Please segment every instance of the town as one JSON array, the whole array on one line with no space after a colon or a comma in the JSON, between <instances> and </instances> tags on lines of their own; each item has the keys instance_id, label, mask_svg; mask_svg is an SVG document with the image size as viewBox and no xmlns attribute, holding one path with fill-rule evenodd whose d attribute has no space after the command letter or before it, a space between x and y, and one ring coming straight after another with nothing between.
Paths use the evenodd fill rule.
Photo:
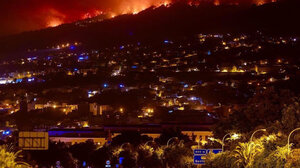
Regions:
<instances>
[{"instance_id":1,"label":"town","mask_svg":"<svg viewBox=\"0 0 300 168\"><path fill-rule=\"evenodd\" d=\"M7 57L0 57L0 157L12 154L11 160L5 165L0 158L0 167L11 168L8 163L15 163L16 167L25 168L33 167L82 168L114 167L127 168L141 167L146 168L193 168L201 166L206 168L249 167L298 167L300 152L299 134L295 134L300 128L299 102L300 36L296 33L276 34L258 29L254 31L213 33L209 32L182 34L168 36L138 40L133 31L126 32L127 40L101 45L106 41L112 41L103 36L103 41L73 40L61 37L54 42L43 42L39 45L28 44L26 49L17 49ZM103 16L98 11L96 14L73 23L78 29L89 29L91 24L97 24L112 19L118 21L132 17L139 17L139 12L127 16ZM148 10L173 10L172 3L167 3L159 7L153 7ZM214 7L209 6L206 8L226 9L226 5L222 6L214 1ZM198 9L198 3L191 1L188 8ZM50 26L48 30L58 31L60 27ZM280 2L270 1L272 5ZM256 5L253 9L262 9ZM3 45L3 52L8 47Z\"/></svg>"}]
</instances>

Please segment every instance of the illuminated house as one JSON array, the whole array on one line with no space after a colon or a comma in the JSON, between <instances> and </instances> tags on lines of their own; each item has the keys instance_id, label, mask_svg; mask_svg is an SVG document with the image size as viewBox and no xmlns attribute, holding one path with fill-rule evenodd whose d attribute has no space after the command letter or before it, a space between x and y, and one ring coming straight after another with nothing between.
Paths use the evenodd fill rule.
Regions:
<instances>
[{"instance_id":1,"label":"illuminated house","mask_svg":"<svg viewBox=\"0 0 300 168\"><path fill-rule=\"evenodd\" d=\"M100 105L96 103L90 103L89 106L90 114L91 112L93 116L102 116L103 114L104 113L110 111L112 111L112 107L109 105Z\"/></svg>"}]
</instances>

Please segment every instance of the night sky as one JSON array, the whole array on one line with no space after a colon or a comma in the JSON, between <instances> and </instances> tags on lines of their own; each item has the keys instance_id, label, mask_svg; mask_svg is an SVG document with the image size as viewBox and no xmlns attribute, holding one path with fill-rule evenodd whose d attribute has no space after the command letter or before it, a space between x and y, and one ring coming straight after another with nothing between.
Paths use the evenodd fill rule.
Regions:
<instances>
[{"instance_id":1,"label":"night sky","mask_svg":"<svg viewBox=\"0 0 300 168\"><path fill-rule=\"evenodd\" d=\"M0 30L0 36L17 33L25 31L35 30L59 25L63 23L69 23L74 21L91 17L104 13L113 16L128 13L135 13L145 9L151 6L159 6L164 4L168 4L172 1L179 1L177 0L0 0L0 21L1 25ZM199 0L202 1L215 1L212 3L218 4L227 3L262 4L273 0ZM192 1L197 2L197 0L189 0Z\"/></svg>"}]
</instances>

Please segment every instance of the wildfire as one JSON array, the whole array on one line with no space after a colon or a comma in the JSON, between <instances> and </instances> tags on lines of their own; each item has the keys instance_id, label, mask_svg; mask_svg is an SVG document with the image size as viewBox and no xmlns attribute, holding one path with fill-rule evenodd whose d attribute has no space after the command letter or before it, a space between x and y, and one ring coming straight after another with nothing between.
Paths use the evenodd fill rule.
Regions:
<instances>
[{"instance_id":1,"label":"wildfire","mask_svg":"<svg viewBox=\"0 0 300 168\"><path fill-rule=\"evenodd\" d=\"M53 8L49 8L47 12L48 12L47 21L46 23L47 27L56 27L64 23L66 18L66 15L63 13Z\"/></svg>"},{"instance_id":2,"label":"wildfire","mask_svg":"<svg viewBox=\"0 0 300 168\"><path fill-rule=\"evenodd\" d=\"M63 21L57 18L55 18L51 19L48 23L48 27L56 27L64 23L63 22Z\"/></svg>"},{"instance_id":3,"label":"wildfire","mask_svg":"<svg viewBox=\"0 0 300 168\"><path fill-rule=\"evenodd\" d=\"M50 11L51 15L52 15L50 19L46 19L48 20L47 25L49 27L55 27L59 25L64 23L76 21L76 19L87 19L95 17L99 15L107 15L109 19L110 18L113 18L119 15L128 14L133 14L133 15L137 14L146 9L152 6L152 7L156 8L162 6L168 7L172 4L170 3L176 2L176 0L141 0L143 1L136 0L132 0L132 1L121 3L115 8L111 9L103 9L101 10L96 7L87 11L82 13L78 18L74 16L71 20L68 16L69 15L64 15L64 13L59 13L58 11L52 10ZM226 3L237 5L239 4L238 1L233 1L230 3L226 0L211 0L212 3L217 6ZM269 2L274 2L278 0L252 0L252 3L258 5L262 5ZM197 1L193 0L188 0L187 3L192 6L197 6L201 4L201 0Z\"/></svg>"},{"instance_id":4,"label":"wildfire","mask_svg":"<svg viewBox=\"0 0 300 168\"><path fill-rule=\"evenodd\" d=\"M104 12L99 10L92 10L86 13L81 16L81 19L86 19L94 17L100 15L104 14Z\"/></svg>"},{"instance_id":5,"label":"wildfire","mask_svg":"<svg viewBox=\"0 0 300 168\"><path fill-rule=\"evenodd\" d=\"M273 3L277 1L278 0L256 0L255 3L257 5L264 5L264 4L272 2Z\"/></svg>"},{"instance_id":6,"label":"wildfire","mask_svg":"<svg viewBox=\"0 0 300 168\"><path fill-rule=\"evenodd\" d=\"M219 0L215 0L214 3L214 5L218 6L219 4L220 6L220 1Z\"/></svg>"},{"instance_id":7,"label":"wildfire","mask_svg":"<svg viewBox=\"0 0 300 168\"><path fill-rule=\"evenodd\" d=\"M154 8L162 6L168 7L172 2L172 0L162 0L164 1L159 1L155 3L147 1L133 1L135 2L129 5L125 4L120 6L119 10L115 11L107 12L111 14L111 18L114 18L116 16L126 14L132 14L134 15L140 13L140 12L145 10L150 7L153 6Z\"/></svg>"}]
</instances>

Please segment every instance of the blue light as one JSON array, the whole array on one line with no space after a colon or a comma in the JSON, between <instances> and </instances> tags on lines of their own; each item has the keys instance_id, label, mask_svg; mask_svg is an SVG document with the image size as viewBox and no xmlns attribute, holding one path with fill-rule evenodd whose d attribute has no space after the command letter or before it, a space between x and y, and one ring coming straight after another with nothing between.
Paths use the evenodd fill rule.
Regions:
<instances>
[{"instance_id":1,"label":"blue light","mask_svg":"<svg viewBox=\"0 0 300 168\"><path fill-rule=\"evenodd\" d=\"M124 84L120 84L119 86L120 88L124 88L125 87Z\"/></svg>"},{"instance_id":2,"label":"blue light","mask_svg":"<svg viewBox=\"0 0 300 168\"><path fill-rule=\"evenodd\" d=\"M199 98L199 101L202 106L204 103L202 98Z\"/></svg>"},{"instance_id":3,"label":"blue light","mask_svg":"<svg viewBox=\"0 0 300 168\"><path fill-rule=\"evenodd\" d=\"M78 71L78 69L76 68L74 68L74 71Z\"/></svg>"},{"instance_id":4,"label":"blue light","mask_svg":"<svg viewBox=\"0 0 300 168\"><path fill-rule=\"evenodd\" d=\"M120 157L119 160L119 164L121 164L122 166L124 159L124 157Z\"/></svg>"},{"instance_id":5,"label":"blue light","mask_svg":"<svg viewBox=\"0 0 300 168\"><path fill-rule=\"evenodd\" d=\"M23 79L16 79L16 83L21 83Z\"/></svg>"},{"instance_id":6,"label":"blue light","mask_svg":"<svg viewBox=\"0 0 300 168\"><path fill-rule=\"evenodd\" d=\"M167 44L170 42L167 40L165 40L164 43Z\"/></svg>"},{"instance_id":7,"label":"blue light","mask_svg":"<svg viewBox=\"0 0 300 168\"><path fill-rule=\"evenodd\" d=\"M185 83L184 88L188 88L189 87L187 83L186 85Z\"/></svg>"},{"instance_id":8,"label":"blue light","mask_svg":"<svg viewBox=\"0 0 300 168\"><path fill-rule=\"evenodd\" d=\"M134 66L131 67L134 69L136 69L138 67L134 65Z\"/></svg>"},{"instance_id":9,"label":"blue light","mask_svg":"<svg viewBox=\"0 0 300 168\"><path fill-rule=\"evenodd\" d=\"M209 51L208 50L207 55L211 55L211 51Z\"/></svg>"},{"instance_id":10,"label":"blue light","mask_svg":"<svg viewBox=\"0 0 300 168\"><path fill-rule=\"evenodd\" d=\"M168 113L173 113L173 110L169 110Z\"/></svg>"},{"instance_id":11,"label":"blue light","mask_svg":"<svg viewBox=\"0 0 300 168\"><path fill-rule=\"evenodd\" d=\"M190 100L194 101L200 99L196 97L192 97L188 100Z\"/></svg>"},{"instance_id":12,"label":"blue light","mask_svg":"<svg viewBox=\"0 0 300 168\"><path fill-rule=\"evenodd\" d=\"M76 49L76 47L72 45L70 46L70 50L72 50Z\"/></svg>"},{"instance_id":13,"label":"blue light","mask_svg":"<svg viewBox=\"0 0 300 168\"><path fill-rule=\"evenodd\" d=\"M34 81L36 79L32 78L28 78L27 81L30 82Z\"/></svg>"},{"instance_id":14,"label":"blue light","mask_svg":"<svg viewBox=\"0 0 300 168\"><path fill-rule=\"evenodd\" d=\"M87 163L86 165L86 161L83 161L83 162L82 166L85 167L86 167Z\"/></svg>"},{"instance_id":15,"label":"blue light","mask_svg":"<svg viewBox=\"0 0 300 168\"><path fill-rule=\"evenodd\" d=\"M5 131L1 134L6 135L10 135L12 133L8 130L6 131Z\"/></svg>"},{"instance_id":16,"label":"blue light","mask_svg":"<svg viewBox=\"0 0 300 168\"><path fill-rule=\"evenodd\" d=\"M32 58L27 58L29 61L34 60L38 59L36 58L38 57L30 57Z\"/></svg>"},{"instance_id":17,"label":"blue light","mask_svg":"<svg viewBox=\"0 0 300 168\"><path fill-rule=\"evenodd\" d=\"M124 46L120 46L120 48L121 50L125 48Z\"/></svg>"},{"instance_id":18,"label":"blue light","mask_svg":"<svg viewBox=\"0 0 300 168\"><path fill-rule=\"evenodd\" d=\"M103 84L103 87L106 88L108 87L108 84L104 83L106 84Z\"/></svg>"},{"instance_id":19,"label":"blue light","mask_svg":"<svg viewBox=\"0 0 300 168\"><path fill-rule=\"evenodd\" d=\"M81 61L88 60L89 57L87 56L82 56L82 55L78 57L78 61Z\"/></svg>"}]
</instances>

